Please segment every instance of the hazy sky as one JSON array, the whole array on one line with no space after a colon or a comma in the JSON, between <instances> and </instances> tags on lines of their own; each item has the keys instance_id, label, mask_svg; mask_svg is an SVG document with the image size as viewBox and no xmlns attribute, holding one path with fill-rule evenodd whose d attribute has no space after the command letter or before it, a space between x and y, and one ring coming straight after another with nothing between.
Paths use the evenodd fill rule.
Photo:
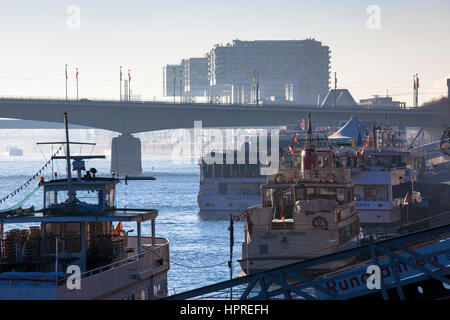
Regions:
<instances>
[{"instance_id":1,"label":"hazy sky","mask_svg":"<svg viewBox=\"0 0 450 320\"><path fill-rule=\"evenodd\" d=\"M79 85L80 97L119 98L119 65L132 69L132 86L134 94L139 94L145 99L162 96L162 67L166 64L177 63L184 57L201 57L216 44L230 42L234 39L250 40L261 39L301 39L312 37L331 47L331 71L338 73L338 87L349 89L355 99L367 98L374 94L385 95L388 89L390 95L410 105L412 100L412 75L419 72L420 88L419 103L447 93L445 79L450 76L450 0L414 1L355 1L304 1L300 0L254 1L235 0L221 1L192 0L188 1L142 1L136 0L118 1L56 0L12 1L0 0L0 96L65 96L64 64L69 64L69 96L75 96L75 67L79 67ZM380 8L380 29L371 29L366 26L371 15L366 12L370 4ZM73 4L80 9L80 29L72 29L75 15L67 12Z\"/></svg>"}]
</instances>

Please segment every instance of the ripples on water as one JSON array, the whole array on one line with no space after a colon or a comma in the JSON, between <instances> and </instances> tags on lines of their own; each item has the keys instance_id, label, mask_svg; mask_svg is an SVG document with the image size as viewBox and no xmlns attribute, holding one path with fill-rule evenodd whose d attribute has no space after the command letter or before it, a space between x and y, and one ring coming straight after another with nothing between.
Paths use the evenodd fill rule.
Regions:
<instances>
[{"instance_id":1,"label":"ripples on water","mask_svg":"<svg viewBox=\"0 0 450 320\"><path fill-rule=\"evenodd\" d=\"M225 263L229 258L229 216L224 216L217 218L206 217L198 215L198 206L196 200L199 181L199 170L198 165L188 161L173 163L169 157L145 156L142 162L144 174L155 176L156 181L130 181L127 186L122 182L118 184L116 197L117 207L153 208L158 210L159 214L156 220L156 236L169 238L170 244L170 256L172 262L168 276L169 294L177 293L229 279L229 270ZM25 156L17 159L0 157L0 197L14 191L39 170L45 162L42 156L38 156L31 159ZM234 267L234 276L242 270L236 260L240 256L241 242L243 230L243 223L235 223ZM39 179L35 179L28 187L6 203L0 204L0 210L10 207L24 198L36 185ZM87 169L94 167L99 171L98 175L109 175L109 160L91 160L86 165ZM42 191L40 190L26 203L25 208L33 205L37 208L42 208ZM54 165L54 170L65 176L64 171L65 167L63 160ZM142 225L143 235L151 235L151 223L147 222ZM16 228L27 228L26 224L5 225L5 230ZM124 229L136 229L136 225L132 223L124 223ZM48 167L44 175L47 180L51 171ZM201 267L214 265L223 262L221 265L207 268Z\"/></svg>"}]
</instances>

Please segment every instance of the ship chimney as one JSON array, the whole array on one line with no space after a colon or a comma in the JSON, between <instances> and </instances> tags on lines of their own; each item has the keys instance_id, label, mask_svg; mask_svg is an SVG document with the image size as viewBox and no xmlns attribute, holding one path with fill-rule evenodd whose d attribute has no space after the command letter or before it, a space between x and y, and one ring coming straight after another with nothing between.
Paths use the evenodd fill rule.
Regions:
<instances>
[{"instance_id":1,"label":"ship chimney","mask_svg":"<svg viewBox=\"0 0 450 320\"><path fill-rule=\"evenodd\" d=\"M310 170L314 169L318 167L318 160L317 155L315 151L314 145L312 141L312 130L311 117L309 112L308 117L308 123L307 138L308 144L306 149L302 151L302 156L303 170Z\"/></svg>"}]
</instances>

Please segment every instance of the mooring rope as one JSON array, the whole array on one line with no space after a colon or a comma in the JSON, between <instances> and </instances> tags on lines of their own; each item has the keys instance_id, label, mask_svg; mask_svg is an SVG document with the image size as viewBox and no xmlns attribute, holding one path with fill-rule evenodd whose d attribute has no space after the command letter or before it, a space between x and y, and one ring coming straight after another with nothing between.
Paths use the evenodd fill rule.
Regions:
<instances>
[{"instance_id":1,"label":"mooring rope","mask_svg":"<svg viewBox=\"0 0 450 320\"><path fill-rule=\"evenodd\" d=\"M4 202L10 198L14 197L21 191L30 184L32 180L36 179L47 166L51 163L52 159L50 158L39 171L35 174L18 188L14 191L0 199L0 204ZM53 155L54 156L56 156L62 149L63 145L61 145Z\"/></svg>"}]
</instances>

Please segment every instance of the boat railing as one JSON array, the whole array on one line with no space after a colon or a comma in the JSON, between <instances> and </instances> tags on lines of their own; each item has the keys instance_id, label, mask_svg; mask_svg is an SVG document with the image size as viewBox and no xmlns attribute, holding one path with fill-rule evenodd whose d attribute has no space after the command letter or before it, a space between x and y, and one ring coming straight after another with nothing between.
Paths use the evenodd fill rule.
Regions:
<instances>
[{"instance_id":1,"label":"boat railing","mask_svg":"<svg viewBox=\"0 0 450 320\"><path fill-rule=\"evenodd\" d=\"M160 243L135 255L123 259L94 269L89 270L81 274L81 279L87 278L97 274L117 268L137 261L145 257L144 256L161 248L169 245L168 239L163 238L156 238L156 241ZM142 239L146 239L143 236ZM63 280L65 284L65 279ZM161 257L162 259L165 257Z\"/></svg>"},{"instance_id":2,"label":"boat railing","mask_svg":"<svg viewBox=\"0 0 450 320\"><path fill-rule=\"evenodd\" d=\"M71 278L67 277L58 282L57 295L57 299L100 299L111 298L120 291L119 288L125 288L132 286L138 282L142 282L142 286L147 287L151 286L150 277L167 271L170 263L169 256L169 241L164 238L157 238L157 242L153 247L150 243L151 239L147 245L141 237L143 251L134 255L98 268L90 270L81 274L80 279L80 289L70 289Z\"/></svg>"},{"instance_id":3,"label":"boat railing","mask_svg":"<svg viewBox=\"0 0 450 320\"><path fill-rule=\"evenodd\" d=\"M351 182L351 174L349 169L341 167L342 168L318 168L310 170L301 171L297 169L288 169L280 170L269 179L278 183L296 183L302 181L326 182L337 183L342 183Z\"/></svg>"}]
</instances>

